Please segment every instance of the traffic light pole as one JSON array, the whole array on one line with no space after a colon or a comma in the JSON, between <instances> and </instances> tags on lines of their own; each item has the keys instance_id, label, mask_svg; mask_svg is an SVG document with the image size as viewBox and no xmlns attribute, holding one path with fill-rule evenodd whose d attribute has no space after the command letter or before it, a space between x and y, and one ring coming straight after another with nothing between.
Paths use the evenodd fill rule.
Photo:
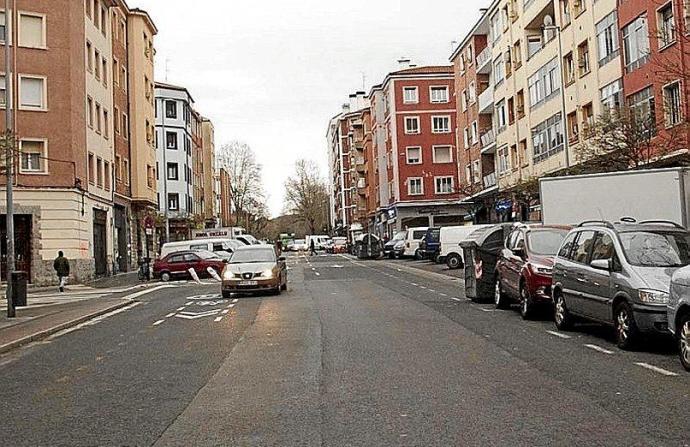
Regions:
<instances>
[{"instance_id":1,"label":"traffic light pole","mask_svg":"<svg viewBox=\"0 0 690 447\"><path fill-rule=\"evenodd\" d=\"M13 90L10 40L14 40L6 34L5 39L5 78L6 90L5 111L6 111L5 122L6 178L7 182L6 195L6 235L7 241L6 266L7 288L6 286L7 309L7 317L12 318L16 316L13 300L13 292L12 273L15 269L14 224L13 195L14 142L12 126ZM14 21L9 18L13 15L10 6L10 0L5 0L5 12L7 24L14 24ZM14 33L14 26L10 27L6 26L6 30Z\"/></svg>"}]
</instances>

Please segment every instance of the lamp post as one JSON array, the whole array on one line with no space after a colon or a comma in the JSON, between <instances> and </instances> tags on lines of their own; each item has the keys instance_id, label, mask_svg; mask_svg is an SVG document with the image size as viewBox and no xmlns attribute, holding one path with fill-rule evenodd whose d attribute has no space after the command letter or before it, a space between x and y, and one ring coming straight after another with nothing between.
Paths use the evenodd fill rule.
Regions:
<instances>
[{"instance_id":1,"label":"lamp post","mask_svg":"<svg viewBox=\"0 0 690 447\"><path fill-rule=\"evenodd\" d=\"M561 27L557 25L553 24L553 19L547 15L544 19L544 24L542 27L542 31L555 31L558 41L558 48L559 66L560 74L559 74L561 94L562 119L563 133L563 141L565 153L565 159L566 169L570 169L569 140L567 133L567 116L566 111L565 88L563 61L562 41L561 36Z\"/></svg>"},{"instance_id":2,"label":"lamp post","mask_svg":"<svg viewBox=\"0 0 690 447\"><path fill-rule=\"evenodd\" d=\"M11 54L10 38L7 34L7 29L14 30L6 25L5 48L5 82L6 86L5 123L6 176L7 185L6 192L6 234L7 242L6 265L7 285L6 289L7 309L7 317L12 318L16 316L15 309L12 297L13 291L12 276L15 266L14 227L13 192L14 142L12 127L12 114L13 100ZM11 13L10 6L10 0L5 0L5 24L15 23L10 18Z\"/></svg>"}]
</instances>

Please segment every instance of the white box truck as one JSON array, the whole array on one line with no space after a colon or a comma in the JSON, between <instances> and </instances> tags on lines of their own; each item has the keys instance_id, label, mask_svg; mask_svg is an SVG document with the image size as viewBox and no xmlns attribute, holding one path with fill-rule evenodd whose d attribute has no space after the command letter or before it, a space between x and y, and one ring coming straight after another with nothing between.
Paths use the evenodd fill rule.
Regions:
<instances>
[{"instance_id":1,"label":"white box truck","mask_svg":"<svg viewBox=\"0 0 690 447\"><path fill-rule=\"evenodd\" d=\"M544 224L577 224L586 220L596 220L619 221L621 217L632 217L638 221L651 220L665 220L678 223L687 228L690 224L690 168L669 168L663 169L637 170L585 175L544 178L539 181L542 212L542 220Z\"/></svg>"}]
</instances>

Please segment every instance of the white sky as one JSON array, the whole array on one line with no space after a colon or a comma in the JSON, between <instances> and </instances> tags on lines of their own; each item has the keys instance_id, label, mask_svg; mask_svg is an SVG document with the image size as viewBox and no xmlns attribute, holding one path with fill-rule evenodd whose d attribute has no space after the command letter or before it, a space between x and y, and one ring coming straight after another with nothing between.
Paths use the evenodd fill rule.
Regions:
<instances>
[{"instance_id":1,"label":"white sky","mask_svg":"<svg viewBox=\"0 0 690 447\"><path fill-rule=\"evenodd\" d=\"M324 177L328 173L325 136L328 120L338 112L350 93L362 89L362 72L366 77L366 91L397 66L396 59L405 55L419 65L448 63L452 41L461 39L479 17L479 8L489 5L489 0L437 0L428 5L418 0L265 0L261 1L217 0L128 0L130 7L139 7L148 11L158 27L156 70L157 80L169 82L187 87L195 99L197 110L215 123L217 147L234 139L246 142L253 148L264 170L263 179L272 215L280 215L283 205L283 184L297 158L309 158L317 161Z\"/></svg>"}]
</instances>

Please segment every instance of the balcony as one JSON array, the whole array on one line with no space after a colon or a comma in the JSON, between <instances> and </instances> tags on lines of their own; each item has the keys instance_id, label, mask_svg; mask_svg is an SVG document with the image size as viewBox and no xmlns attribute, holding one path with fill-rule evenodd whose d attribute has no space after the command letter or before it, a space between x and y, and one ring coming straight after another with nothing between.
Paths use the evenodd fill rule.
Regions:
<instances>
[{"instance_id":1,"label":"balcony","mask_svg":"<svg viewBox=\"0 0 690 447\"><path fill-rule=\"evenodd\" d=\"M364 157L357 157L356 160L355 164L356 166L356 171L361 173L365 172L366 168Z\"/></svg>"},{"instance_id":2,"label":"balcony","mask_svg":"<svg viewBox=\"0 0 690 447\"><path fill-rule=\"evenodd\" d=\"M360 189L366 188L366 179L362 178L359 178L357 181L357 188Z\"/></svg>"},{"instance_id":3,"label":"balcony","mask_svg":"<svg viewBox=\"0 0 690 447\"><path fill-rule=\"evenodd\" d=\"M483 150L488 147L495 144L496 140L496 137L493 128L490 128L481 133L480 137L480 141L482 150Z\"/></svg>"},{"instance_id":4,"label":"balcony","mask_svg":"<svg viewBox=\"0 0 690 447\"><path fill-rule=\"evenodd\" d=\"M483 185L484 189L487 189L493 187L497 185L497 176L495 172L490 173L490 174L483 176Z\"/></svg>"},{"instance_id":5,"label":"balcony","mask_svg":"<svg viewBox=\"0 0 690 447\"><path fill-rule=\"evenodd\" d=\"M494 90L491 84L478 96L478 110L480 114L485 113L493 113L494 94Z\"/></svg>"},{"instance_id":6,"label":"balcony","mask_svg":"<svg viewBox=\"0 0 690 447\"><path fill-rule=\"evenodd\" d=\"M491 70L492 54L491 47L487 46L476 58L476 69L478 74L488 74Z\"/></svg>"}]
</instances>

